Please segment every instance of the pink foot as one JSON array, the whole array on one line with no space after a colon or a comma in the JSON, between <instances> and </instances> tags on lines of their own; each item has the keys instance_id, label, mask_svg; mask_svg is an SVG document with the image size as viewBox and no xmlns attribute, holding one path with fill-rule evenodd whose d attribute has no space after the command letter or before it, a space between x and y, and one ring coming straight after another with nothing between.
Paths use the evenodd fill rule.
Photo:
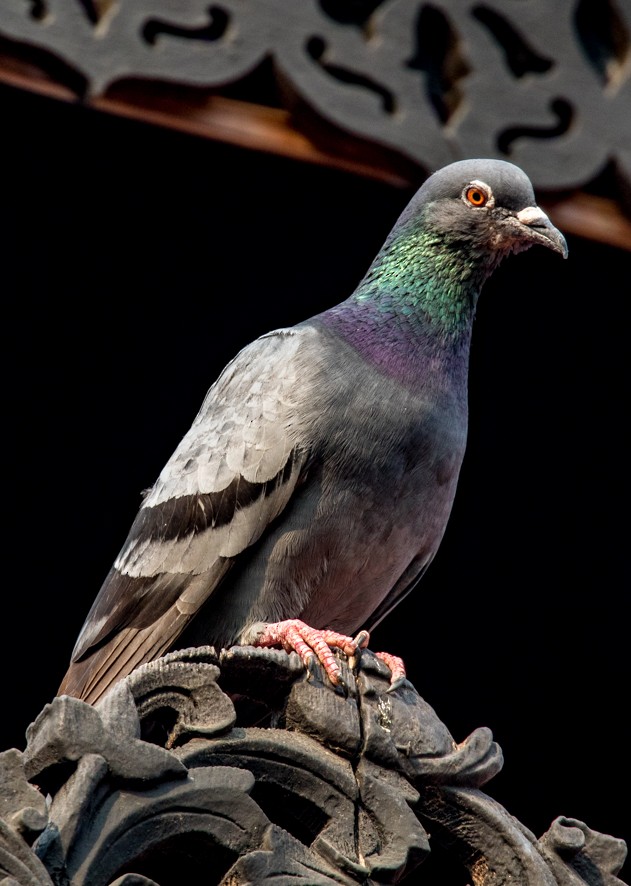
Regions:
<instances>
[{"instance_id":1,"label":"pink foot","mask_svg":"<svg viewBox=\"0 0 631 886\"><path fill-rule=\"evenodd\" d=\"M390 692L402 685L407 678L404 662L401 658L385 652L377 652L374 656L384 662L391 672L391 684L389 690Z\"/></svg>"},{"instance_id":2,"label":"pink foot","mask_svg":"<svg viewBox=\"0 0 631 886\"><path fill-rule=\"evenodd\" d=\"M311 671L311 665L315 656L320 661L331 682L335 685L343 684L340 668L331 649L339 649L352 658L361 649L366 647L369 639L369 632L363 631L354 638L329 630L321 630L313 628L299 620L293 619L276 623L269 623L254 641L254 645L259 647L282 646L287 652L294 651L301 657L307 671Z\"/></svg>"}]
</instances>

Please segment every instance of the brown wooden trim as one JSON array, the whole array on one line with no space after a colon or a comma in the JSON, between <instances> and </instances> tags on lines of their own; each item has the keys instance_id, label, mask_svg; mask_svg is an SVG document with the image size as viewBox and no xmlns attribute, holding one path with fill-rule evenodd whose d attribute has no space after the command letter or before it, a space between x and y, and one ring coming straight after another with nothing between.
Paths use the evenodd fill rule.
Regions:
<instances>
[{"instance_id":1,"label":"brown wooden trim","mask_svg":"<svg viewBox=\"0 0 631 886\"><path fill-rule=\"evenodd\" d=\"M554 221L564 232L584 237L623 249L631 251L631 220L622 211L615 201L580 191L563 200L545 202L544 207Z\"/></svg>"},{"instance_id":2,"label":"brown wooden trim","mask_svg":"<svg viewBox=\"0 0 631 886\"><path fill-rule=\"evenodd\" d=\"M291 116L288 111L209 94L202 91L188 92L186 103L177 98L178 89L166 87L159 91L126 85L123 98L120 93L91 99L86 104L102 111L170 128L187 133L247 148L276 154L298 160L333 167L382 181L397 187L410 186L410 179L381 165L356 159L348 159L332 151L325 150L291 126ZM4 60L0 65L0 82L69 102L78 102L77 96L67 87L44 77L34 68Z\"/></svg>"}]
</instances>

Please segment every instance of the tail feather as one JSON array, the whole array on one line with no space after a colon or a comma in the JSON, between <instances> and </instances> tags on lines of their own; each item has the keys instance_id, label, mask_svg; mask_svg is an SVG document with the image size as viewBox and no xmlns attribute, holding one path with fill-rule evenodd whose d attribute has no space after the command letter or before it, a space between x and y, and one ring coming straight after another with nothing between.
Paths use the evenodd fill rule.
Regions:
<instances>
[{"instance_id":1,"label":"tail feather","mask_svg":"<svg viewBox=\"0 0 631 886\"><path fill-rule=\"evenodd\" d=\"M130 628L124 629L103 645L79 660L71 663L59 687L58 695L71 695L92 704L98 701L114 684L127 676L140 665L153 660L169 650L190 619L178 612L176 607L172 607L159 621L144 629Z\"/></svg>"},{"instance_id":2,"label":"tail feather","mask_svg":"<svg viewBox=\"0 0 631 886\"><path fill-rule=\"evenodd\" d=\"M150 624L138 627L132 623L112 629L111 624L105 636L72 660L58 690L57 695L67 694L93 704L101 698L115 683L129 675L138 666L155 659L172 649L174 644L195 616L230 567L232 560L222 560L213 564L212 568L200 574L181 577L178 596L165 611L155 608L154 613L160 612ZM83 632L90 636L90 618L97 622L100 614L96 612L88 616Z\"/></svg>"}]
</instances>

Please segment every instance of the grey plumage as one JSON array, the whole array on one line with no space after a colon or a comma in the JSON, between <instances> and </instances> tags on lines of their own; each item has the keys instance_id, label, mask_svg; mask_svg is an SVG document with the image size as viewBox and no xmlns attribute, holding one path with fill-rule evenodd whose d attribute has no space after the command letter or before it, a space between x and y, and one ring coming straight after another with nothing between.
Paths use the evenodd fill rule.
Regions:
<instances>
[{"instance_id":1,"label":"grey plumage","mask_svg":"<svg viewBox=\"0 0 631 886\"><path fill-rule=\"evenodd\" d=\"M259 641L265 625L297 617L318 629L330 628L345 634L374 627L418 581L438 550L452 506L466 442L468 361L472 322L481 286L504 256L538 243L566 255L565 240L536 206L529 179L516 166L498 161L474 160L453 164L430 177L403 213L362 281L348 300L292 328L276 330L252 342L235 357L209 391L197 417L144 500L125 543L85 621L60 691L94 701L135 667L174 648L205 642L221 647Z\"/></svg>"}]
</instances>

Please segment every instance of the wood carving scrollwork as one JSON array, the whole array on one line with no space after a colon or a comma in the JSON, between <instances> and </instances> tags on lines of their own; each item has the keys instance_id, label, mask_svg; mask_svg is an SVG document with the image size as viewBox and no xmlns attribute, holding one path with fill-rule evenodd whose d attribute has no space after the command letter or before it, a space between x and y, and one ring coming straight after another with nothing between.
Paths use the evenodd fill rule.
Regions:
<instances>
[{"instance_id":1,"label":"wood carving scrollwork","mask_svg":"<svg viewBox=\"0 0 631 886\"><path fill-rule=\"evenodd\" d=\"M349 690L347 696L316 677L308 678L294 653L240 647L217 654L210 646L172 653L133 672L94 707L66 695L52 700L28 729L26 750L0 753L0 881L7 886L164 886L184 882L236 884L381 884L403 882L414 870L414 882L423 883L423 862L438 844L467 870L474 884L531 884L535 886L615 886L627 850L623 841L594 832L577 819L558 818L540 840L480 788L502 767L502 755L489 730L481 727L459 744L410 683L390 694L387 669L367 651L352 673L340 656Z\"/></svg>"},{"instance_id":2,"label":"wood carving scrollwork","mask_svg":"<svg viewBox=\"0 0 631 886\"><path fill-rule=\"evenodd\" d=\"M402 0L319 0L288 4L285 0L220 0L210 5L204 0L4 0L0 17L0 36L11 45L38 51L39 63L61 77L60 63L75 91L92 98L125 81L157 81L218 91L240 83L267 65L275 84L275 99L288 108L304 107L314 119L352 137L387 150L427 172L464 156L500 157L525 168L537 190L557 192L587 185L611 163L623 190L631 188L631 6L614 0L584 0L568 5L541 0L509 6L496 0L473 2Z\"/></svg>"}]
</instances>

